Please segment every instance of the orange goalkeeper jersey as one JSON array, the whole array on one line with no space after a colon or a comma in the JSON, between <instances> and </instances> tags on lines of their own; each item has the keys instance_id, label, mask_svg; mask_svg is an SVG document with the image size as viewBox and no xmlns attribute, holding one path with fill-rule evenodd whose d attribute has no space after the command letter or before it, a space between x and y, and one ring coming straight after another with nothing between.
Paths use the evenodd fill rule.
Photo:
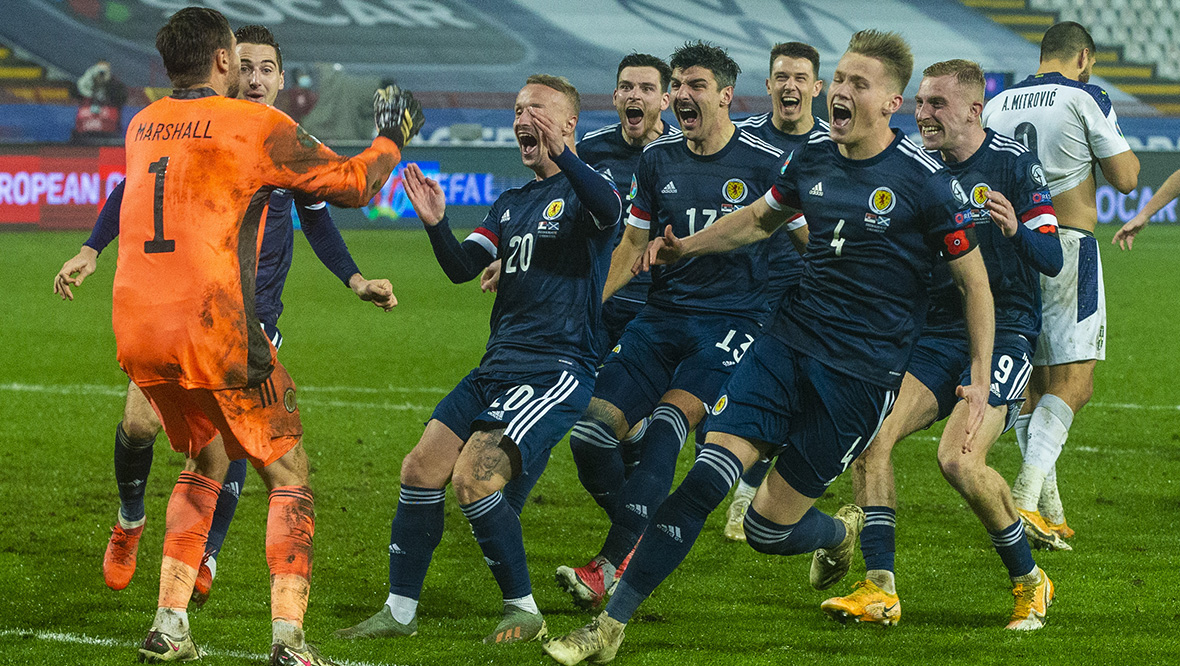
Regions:
<instances>
[{"instance_id":1,"label":"orange goalkeeper jersey","mask_svg":"<svg viewBox=\"0 0 1180 666\"><path fill-rule=\"evenodd\" d=\"M274 368L274 351L254 313L257 257L270 191L278 187L299 190L341 206L364 206L385 182L401 156L395 142L379 137L359 156L344 159L314 139L285 114L262 104L223 97L206 88L180 91L145 108L132 119L126 135L126 186L120 214L120 239L113 294L113 321L119 364L135 383L145 385L174 382L186 388L238 388L260 384Z\"/></svg>"}]
</instances>

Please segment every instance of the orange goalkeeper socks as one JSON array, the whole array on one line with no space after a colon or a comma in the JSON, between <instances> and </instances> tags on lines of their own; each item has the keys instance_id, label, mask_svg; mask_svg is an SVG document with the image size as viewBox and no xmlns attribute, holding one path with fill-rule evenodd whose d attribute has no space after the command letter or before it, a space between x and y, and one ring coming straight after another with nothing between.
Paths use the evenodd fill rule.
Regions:
<instances>
[{"instance_id":1,"label":"orange goalkeeper socks","mask_svg":"<svg viewBox=\"0 0 1180 666\"><path fill-rule=\"evenodd\" d=\"M166 516L166 531L163 548L163 556L158 604L159 608L186 609L191 596L221 487L219 482L192 472L185 471L181 473L169 501Z\"/></svg>"},{"instance_id":2,"label":"orange goalkeeper socks","mask_svg":"<svg viewBox=\"0 0 1180 666\"><path fill-rule=\"evenodd\" d=\"M280 620L301 628L307 604L313 553L312 539L314 532L314 502L311 490L305 486L284 486L273 489L270 494L266 543L266 553L271 575L272 620Z\"/></svg>"}]
</instances>

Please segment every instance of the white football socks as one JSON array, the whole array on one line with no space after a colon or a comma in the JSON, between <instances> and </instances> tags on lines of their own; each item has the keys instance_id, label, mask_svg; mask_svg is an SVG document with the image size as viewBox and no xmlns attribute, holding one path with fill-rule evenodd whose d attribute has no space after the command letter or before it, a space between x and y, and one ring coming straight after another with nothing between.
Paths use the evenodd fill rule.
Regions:
<instances>
[{"instance_id":1,"label":"white football socks","mask_svg":"<svg viewBox=\"0 0 1180 666\"><path fill-rule=\"evenodd\" d=\"M1046 521L1053 525L1059 525L1065 522L1064 512L1057 484L1057 476L1055 466L1045 478L1038 504L1039 512Z\"/></svg>"},{"instance_id":2,"label":"white football socks","mask_svg":"<svg viewBox=\"0 0 1180 666\"><path fill-rule=\"evenodd\" d=\"M394 620L401 624L408 624L414 619L418 605L418 600L390 593L385 604L389 609Z\"/></svg>"},{"instance_id":3,"label":"white football socks","mask_svg":"<svg viewBox=\"0 0 1180 666\"><path fill-rule=\"evenodd\" d=\"M1027 511L1036 511L1045 479L1049 471L1053 469L1068 436L1074 415L1072 409L1060 398L1051 394L1045 394L1032 413L1028 426L1027 448L1024 455L1024 462L1012 490L1014 500L1018 508Z\"/></svg>"},{"instance_id":4,"label":"white football socks","mask_svg":"<svg viewBox=\"0 0 1180 666\"><path fill-rule=\"evenodd\" d=\"M189 635L189 625L186 609L180 609L161 607L157 609L153 624L154 629L174 638L182 638Z\"/></svg>"},{"instance_id":5,"label":"white football socks","mask_svg":"<svg viewBox=\"0 0 1180 666\"><path fill-rule=\"evenodd\" d=\"M753 486L747 483L743 480L739 479L737 487L734 494L734 500L741 498L752 500L755 495L757 490L757 486Z\"/></svg>"},{"instance_id":6,"label":"white football socks","mask_svg":"<svg viewBox=\"0 0 1180 666\"><path fill-rule=\"evenodd\" d=\"M532 614L539 614L539 610L535 602L532 593L524 597L504 600L504 606L514 606Z\"/></svg>"},{"instance_id":7,"label":"white football socks","mask_svg":"<svg viewBox=\"0 0 1180 666\"><path fill-rule=\"evenodd\" d=\"M896 594L895 579L895 572L887 570L870 570L866 572L866 579L888 594Z\"/></svg>"},{"instance_id":8,"label":"white football socks","mask_svg":"<svg viewBox=\"0 0 1180 666\"><path fill-rule=\"evenodd\" d=\"M1019 449L1023 460L1027 454L1028 444L1028 434L1029 422L1032 417L1032 412L1020 415L1015 422L1014 429Z\"/></svg>"},{"instance_id":9,"label":"white football socks","mask_svg":"<svg viewBox=\"0 0 1180 666\"><path fill-rule=\"evenodd\" d=\"M279 644L298 649L304 648L306 644L303 629L290 621L279 619L272 620L272 644Z\"/></svg>"}]
</instances>

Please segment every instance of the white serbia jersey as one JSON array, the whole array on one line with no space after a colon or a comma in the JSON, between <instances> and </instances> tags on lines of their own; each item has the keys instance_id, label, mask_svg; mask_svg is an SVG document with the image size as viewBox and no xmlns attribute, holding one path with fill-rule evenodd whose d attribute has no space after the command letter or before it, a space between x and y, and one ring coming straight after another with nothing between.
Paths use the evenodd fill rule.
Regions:
<instances>
[{"instance_id":1,"label":"white serbia jersey","mask_svg":"<svg viewBox=\"0 0 1180 666\"><path fill-rule=\"evenodd\" d=\"M1052 197L1072 189L1085 180L1092 170L1094 160L1110 157L1131 150L1120 129L1108 95L1101 87L1069 79L1057 72L1031 76L999 94L987 103L982 115L983 126L1017 139L1040 159Z\"/></svg>"}]
</instances>

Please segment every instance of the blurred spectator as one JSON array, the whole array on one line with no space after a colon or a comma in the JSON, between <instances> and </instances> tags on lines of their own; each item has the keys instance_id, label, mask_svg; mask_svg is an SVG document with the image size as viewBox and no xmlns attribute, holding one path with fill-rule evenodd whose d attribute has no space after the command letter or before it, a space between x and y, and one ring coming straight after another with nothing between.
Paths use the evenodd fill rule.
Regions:
<instances>
[{"instance_id":1,"label":"blurred spectator","mask_svg":"<svg viewBox=\"0 0 1180 666\"><path fill-rule=\"evenodd\" d=\"M318 94L311 89L312 83L311 77L305 70L297 69L294 76L295 86L287 90L288 114L297 122L302 122L303 118L314 108L319 98Z\"/></svg>"},{"instance_id":2,"label":"blurred spectator","mask_svg":"<svg viewBox=\"0 0 1180 666\"><path fill-rule=\"evenodd\" d=\"M90 67L77 81L75 93L80 100L73 133L73 140L80 143L95 142L121 138L121 111L128 98L128 88L112 74L109 62L102 60Z\"/></svg>"}]
</instances>

